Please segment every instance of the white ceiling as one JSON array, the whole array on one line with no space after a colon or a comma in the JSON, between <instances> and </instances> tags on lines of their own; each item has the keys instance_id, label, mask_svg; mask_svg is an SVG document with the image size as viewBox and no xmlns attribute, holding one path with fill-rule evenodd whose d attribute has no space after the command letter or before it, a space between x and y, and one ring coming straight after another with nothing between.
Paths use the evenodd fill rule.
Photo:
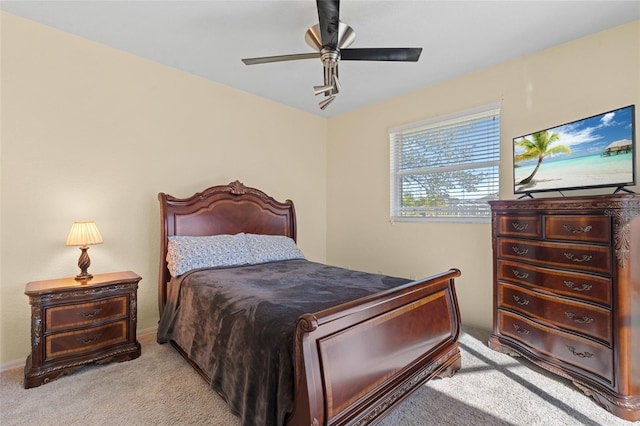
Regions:
<instances>
[{"instance_id":1,"label":"white ceiling","mask_svg":"<svg viewBox=\"0 0 640 426\"><path fill-rule=\"evenodd\" d=\"M602 30L640 19L640 1L577 1L464 1L342 0L340 19L353 28L358 36L351 47L423 47L419 63L341 61L340 66L341 91L336 100L323 112L316 104L322 99L313 95L311 86L322 84L323 74L320 59L312 59L247 66L241 62L241 58L312 52L304 40L305 30L319 21L314 0L209 1L11 1L3 0L0 4L2 10L211 80L325 117L333 116L455 77L513 59Z\"/></svg>"}]
</instances>

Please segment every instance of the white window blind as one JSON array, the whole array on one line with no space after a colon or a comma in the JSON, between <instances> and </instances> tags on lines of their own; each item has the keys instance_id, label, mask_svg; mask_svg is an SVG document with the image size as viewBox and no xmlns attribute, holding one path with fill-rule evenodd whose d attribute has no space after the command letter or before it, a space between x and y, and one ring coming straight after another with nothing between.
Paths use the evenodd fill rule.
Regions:
<instances>
[{"instance_id":1,"label":"white window blind","mask_svg":"<svg viewBox=\"0 0 640 426\"><path fill-rule=\"evenodd\" d=\"M498 198L500 147L500 107L496 104L454 115L389 129L391 156L391 215L393 220L486 221L490 220L490 208L487 201Z\"/></svg>"}]
</instances>

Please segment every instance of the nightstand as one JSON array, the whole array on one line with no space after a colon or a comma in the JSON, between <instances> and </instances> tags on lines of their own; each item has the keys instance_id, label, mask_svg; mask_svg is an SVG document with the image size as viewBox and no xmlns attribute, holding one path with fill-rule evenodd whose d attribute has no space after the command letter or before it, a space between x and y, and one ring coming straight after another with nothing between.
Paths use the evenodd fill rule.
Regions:
<instances>
[{"instance_id":1,"label":"nightstand","mask_svg":"<svg viewBox=\"0 0 640 426\"><path fill-rule=\"evenodd\" d=\"M136 338L137 290L141 277L130 271L95 275L91 280L81 281L70 278L31 282L26 285L25 293L29 298L31 309L31 353L27 358L24 373L24 388L35 387L77 370L90 363L120 362L135 359L141 355L141 347Z\"/></svg>"}]
</instances>

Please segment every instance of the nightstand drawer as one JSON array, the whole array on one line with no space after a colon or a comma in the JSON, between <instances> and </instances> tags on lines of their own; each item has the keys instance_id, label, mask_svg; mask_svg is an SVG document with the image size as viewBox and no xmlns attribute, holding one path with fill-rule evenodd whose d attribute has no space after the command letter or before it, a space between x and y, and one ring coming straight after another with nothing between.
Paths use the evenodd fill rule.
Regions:
<instances>
[{"instance_id":1,"label":"nightstand drawer","mask_svg":"<svg viewBox=\"0 0 640 426\"><path fill-rule=\"evenodd\" d=\"M497 272L499 281L508 281L536 287L542 290L578 299L596 303L611 309L612 291L611 279L589 274L555 269L544 268L514 261L498 260Z\"/></svg>"},{"instance_id":2,"label":"nightstand drawer","mask_svg":"<svg viewBox=\"0 0 640 426\"><path fill-rule=\"evenodd\" d=\"M125 317L127 314L127 296L120 296L108 299L84 303L59 306L54 306L46 309L45 332L57 331L75 327L88 325L93 323L97 324L102 322Z\"/></svg>"},{"instance_id":3,"label":"nightstand drawer","mask_svg":"<svg viewBox=\"0 0 640 426\"><path fill-rule=\"evenodd\" d=\"M593 242L609 244L611 235L610 218L606 216L580 215L559 215L555 216L549 216L545 217L545 239L567 240Z\"/></svg>"},{"instance_id":4,"label":"nightstand drawer","mask_svg":"<svg viewBox=\"0 0 640 426\"><path fill-rule=\"evenodd\" d=\"M611 345L611 315L608 310L584 303L536 293L517 286L504 283L499 283L499 307L509 309L568 330L575 331L588 337L592 337L600 340L607 345Z\"/></svg>"},{"instance_id":5,"label":"nightstand drawer","mask_svg":"<svg viewBox=\"0 0 640 426\"><path fill-rule=\"evenodd\" d=\"M45 360L50 360L62 356L87 352L97 350L109 345L121 343L126 343L128 339L127 332L127 320L123 320L96 327L74 331L58 333L45 336Z\"/></svg>"}]
</instances>

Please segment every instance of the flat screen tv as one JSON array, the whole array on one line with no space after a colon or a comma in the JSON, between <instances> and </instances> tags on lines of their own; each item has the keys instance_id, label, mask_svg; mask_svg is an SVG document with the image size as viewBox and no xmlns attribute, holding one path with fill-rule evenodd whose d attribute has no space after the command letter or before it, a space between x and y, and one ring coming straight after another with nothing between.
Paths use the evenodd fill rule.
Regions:
<instances>
[{"instance_id":1,"label":"flat screen tv","mask_svg":"<svg viewBox=\"0 0 640 426\"><path fill-rule=\"evenodd\" d=\"M635 105L629 106L514 138L513 142L514 166L514 193L528 196L537 192L558 191L609 187L616 188L615 192L621 191L632 192L623 187L636 184L636 170Z\"/></svg>"}]
</instances>

